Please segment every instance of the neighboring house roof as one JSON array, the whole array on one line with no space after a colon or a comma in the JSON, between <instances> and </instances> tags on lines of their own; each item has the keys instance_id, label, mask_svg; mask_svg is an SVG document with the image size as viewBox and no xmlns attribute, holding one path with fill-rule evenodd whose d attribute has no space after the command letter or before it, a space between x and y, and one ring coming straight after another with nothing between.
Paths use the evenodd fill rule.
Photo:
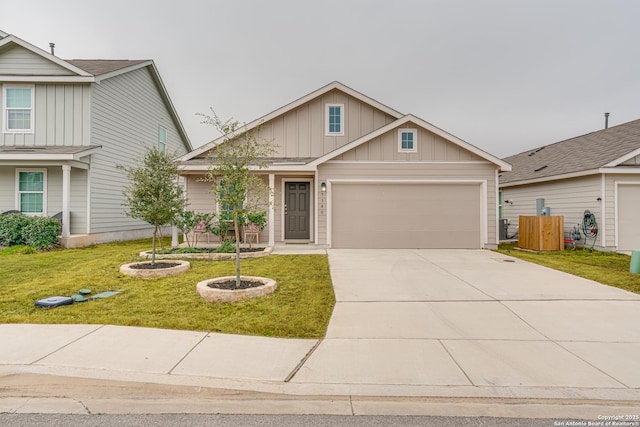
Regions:
<instances>
[{"instance_id":1,"label":"neighboring house roof","mask_svg":"<svg viewBox=\"0 0 640 427\"><path fill-rule=\"evenodd\" d=\"M85 70L83 70L66 61L59 58L54 55L27 42L11 34L8 34L0 39L0 50L13 44L28 50L50 61L67 70L69 75L46 76L50 81L71 82L94 82L93 76ZM26 76L24 75L3 75L3 81L39 81L44 77L39 75Z\"/></svg>"},{"instance_id":2,"label":"neighboring house roof","mask_svg":"<svg viewBox=\"0 0 640 427\"><path fill-rule=\"evenodd\" d=\"M0 147L0 160L77 160L88 155L92 154L102 148L100 145L91 145L87 146L59 146L55 147L45 146L6 146Z\"/></svg>"},{"instance_id":3,"label":"neighboring house roof","mask_svg":"<svg viewBox=\"0 0 640 427\"><path fill-rule=\"evenodd\" d=\"M146 62L150 62L150 60L110 60L98 59L92 60L75 59L65 61L96 76L109 73L116 71Z\"/></svg>"},{"instance_id":4,"label":"neighboring house roof","mask_svg":"<svg viewBox=\"0 0 640 427\"><path fill-rule=\"evenodd\" d=\"M418 125L448 140L490 162L499 166L502 171L511 170L511 166L506 162L466 142L443 130L411 114L405 115L381 103L358 92L339 82L335 81L282 107L240 128L236 133L248 131L296 108L332 90L336 89L356 98L361 101L377 108L396 119L385 125L320 157L290 158L282 158L268 164L270 168L278 168L278 166L285 166L306 165L306 169L311 169L324 162L334 158L384 133L410 122ZM222 136L181 157L183 163L202 169L208 163L202 156L217 145L232 138L234 133L226 136Z\"/></svg>"},{"instance_id":5,"label":"neighboring house roof","mask_svg":"<svg viewBox=\"0 0 640 427\"><path fill-rule=\"evenodd\" d=\"M158 87L159 93L163 98L181 136L185 140L187 152L193 149L185 129L170 98L167 90L153 61L149 60L108 60L102 59L84 60L80 59L64 60L13 35L0 31L0 51L12 44L20 46L60 66L69 71L69 75L57 75L53 76L45 75L2 75L2 81L23 82L45 82L78 83L98 83L103 80L147 66Z\"/></svg>"},{"instance_id":6,"label":"neighboring house roof","mask_svg":"<svg viewBox=\"0 0 640 427\"><path fill-rule=\"evenodd\" d=\"M617 166L640 153L640 119L619 125L530 150L502 159L513 165L512 172L503 173L500 178L500 184L507 184L548 179L574 174L597 173L600 168Z\"/></svg>"}]
</instances>

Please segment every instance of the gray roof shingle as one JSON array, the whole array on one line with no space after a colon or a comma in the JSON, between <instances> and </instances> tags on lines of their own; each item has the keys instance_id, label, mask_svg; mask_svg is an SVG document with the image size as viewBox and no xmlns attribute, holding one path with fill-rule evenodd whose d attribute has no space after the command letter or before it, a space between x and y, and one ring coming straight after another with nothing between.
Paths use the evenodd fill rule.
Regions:
<instances>
[{"instance_id":1,"label":"gray roof shingle","mask_svg":"<svg viewBox=\"0 0 640 427\"><path fill-rule=\"evenodd\" d=\"M104 74L149 61L150 60L81 60L76 59L72 60L67 60L65 61L95 76Z\"/></svg>"},{"instance_id":2,"label":"gray roof shingle","mask_svg":"<svg viewBox=\"0 0 640 427\"><path fill-rule=\"evenodd\" d=\"M640 149L640 119L552 144L523 152L503 159L506 162L510 163L513 167L512 172L503 172L500 177L500 184L511 183L597 169L635 150Z\"/></svg>"}]
</instances>

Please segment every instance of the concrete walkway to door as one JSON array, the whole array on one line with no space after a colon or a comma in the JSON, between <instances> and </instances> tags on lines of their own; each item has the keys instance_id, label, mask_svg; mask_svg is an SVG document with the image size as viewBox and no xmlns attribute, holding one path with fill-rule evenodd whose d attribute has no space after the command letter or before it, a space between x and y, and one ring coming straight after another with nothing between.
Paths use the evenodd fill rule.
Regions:
<instances>
[{"instance_id":1,"label":"concrete walkway to door","mask_svg":"<svg viewBox=\"0 0 640 427\"><path fill-rule=\"evenodd\" d=\"M332 250L328 251L337 303L325 338L293 378L291 382L323 384L350 384L354 387L385 386L388 393L395 385L414 386L418 394L541 397L639 398L640 392L640 295L635 294L485 250Z\"/></svg>"}]
</instances>

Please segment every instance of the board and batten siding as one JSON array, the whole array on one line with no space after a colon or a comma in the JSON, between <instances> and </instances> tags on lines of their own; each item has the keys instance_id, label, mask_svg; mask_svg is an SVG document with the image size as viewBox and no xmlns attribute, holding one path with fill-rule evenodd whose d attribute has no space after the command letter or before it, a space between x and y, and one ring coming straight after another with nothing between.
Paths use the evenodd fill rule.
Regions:
<instances>
[{"instance_id":1,"label":"board and batten siding","mask_svg":"<svg viewBox=\"0 0 640 427\"><path fill-rule=\"evenodd\" d=\"M541 198L545 200L545 206L550 208L550 215L555 216L564 216L564 230L567 235L573 227L582 224L584 213L587 209L594 214L600 227L602 226L602 203L596 200L601 196L601 180L599 175L592 176L582 177L535 184L502 188L503 212L503 218L509 220L511 224L509 232L513 232L517 226L519 216L531 216L536 215L536 199ZM602 234L600 233L597 239L596 246L602 246Z\"/></svg>"},{"instance_id":2,"label":"board and batten siding","mask_svg":"<svg viewBox=\"0 0 640 427\"><path fill-rule=\"evenodd\" d=\"M273 157L319 157L340 147L393 121L393 117L361 101L338 90L333 90L261 125L256 136L258 140L271 141L277 147ZM344 136L325 136L325 108L326 104L344 104Z\"/></svg>"},{"instance_id":3,"label":"board and batten siding","mask_svg":"<svg viewBox=\"0 0 640 427\"><path fill-rule=\"evenodd\" d=\"M91 176L91 233L115 232L149 228L148 224L125 215L123 190L128 183L126 174L116 167L119 165L132 166L144 156L145 147L157 146L159 125L167 130L166 152L182 155L186 152L186 147L152 76L149 70L145 67L101 81L99 84L92 84L92 106L91 143L103 146L100 151L92 155Z\"/></svg>"},{"instance_id":4,"label":"board and batten siding","mask_svg":"<svg viewBox=\"0 0 640 427\"><path fill-rule=\"evenodd\" d=\"M0 52L0 75L4 74L11 75L39 75L54 76L75 75L73 72L31 51L20 46L11 46Z\"/></svg>"},{"instance_id":5,"label":"board and batten siding","mask_svg":"<svg viewBox=\"0 0 640 427\"><path fill-rule=\"evenodd\" d=\"M318 166L318 176L319 182L334 180L359 181L359 180L382 181L404 180L409 181L441 181L445 183L449 181L485 181L487 192L487 240L484 244L495 245L497 241L497 217L496 170L496 166L485 161L473 162L440 162L436 163L424 162L362 162L330 161ZM318 215L318 244L327 244L327 208L324 215Z\"/></svg>"},{"instance_id":6,"label":"board and batten siding","mask_svg":"<svg viewBox=\"0 0 640 427\"><path fill-rule=\"evenodd\" d=\"M34 100L34 133L3 133L0 141L0 145L7 146L86 146L90 144L90 119L91 93L89 84L36 84ZM0 91L0 105L3 105L2 95L4 91Z\"/></svg>"},{"instance_id":7,"label":"board and batten siding","mask_svg":"<svg viewBox=\"0 0 640 427\"><path fill-rule=\"evenodd\" d=\"M409 125L389 131L365 143L334 158L334 160L359 161L472 161L479 161L483 160L477 155L422 128ZM407 153L399 152L398 145L398 133L407 128L418 130L417 140L418 144L416 153Z\"/></svg>"}]
</instances>

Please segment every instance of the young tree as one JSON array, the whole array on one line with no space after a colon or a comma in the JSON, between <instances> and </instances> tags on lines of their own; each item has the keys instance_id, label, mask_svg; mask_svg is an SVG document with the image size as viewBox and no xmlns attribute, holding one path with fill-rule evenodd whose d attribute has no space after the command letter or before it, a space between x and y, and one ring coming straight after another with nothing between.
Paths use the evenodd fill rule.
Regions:
<instances>
[{"instance_id":1,"label":"young tree","mask_svg":"<svg viewBox=\"0 0 640 427\"><path fill-rule=\"evenodd\" d=\"M155 148L147 148L144 156L139 165L134 167L118 165L120 169L124 170L129 181L129 185L124 189L123 194L125 198L123 205L130 208L126 215L136 219L140 219L154 226L152 245L152 264L155 264L156 248L156 240L163 226L174 223L177 215L186 208L186 199L183 187L178 180L179 176L178 163L174 156L165 153Z\"/></svg>"},{"instance_id":2,"label":"young tree","mask_svg":"<svg viewBox=\"0 0 640 427\"><path fill-rule=\"evenodd\" d=\"M267 168L266 160L275 150L270 141L259 140L256 136L260 128L249 130L234 120L221 121L212 109L212 115L203 115L203 123L210 124L224 136L222 142L215 147L210 156L210 165L205 180L212 183L212 189L219 211L219 221L232 221L235 232L236 254L236 286L240 287L240 226L244 224L248 215L262 211L269 202L270 188L254 171Z\"/></svg>"}]
</instances>

